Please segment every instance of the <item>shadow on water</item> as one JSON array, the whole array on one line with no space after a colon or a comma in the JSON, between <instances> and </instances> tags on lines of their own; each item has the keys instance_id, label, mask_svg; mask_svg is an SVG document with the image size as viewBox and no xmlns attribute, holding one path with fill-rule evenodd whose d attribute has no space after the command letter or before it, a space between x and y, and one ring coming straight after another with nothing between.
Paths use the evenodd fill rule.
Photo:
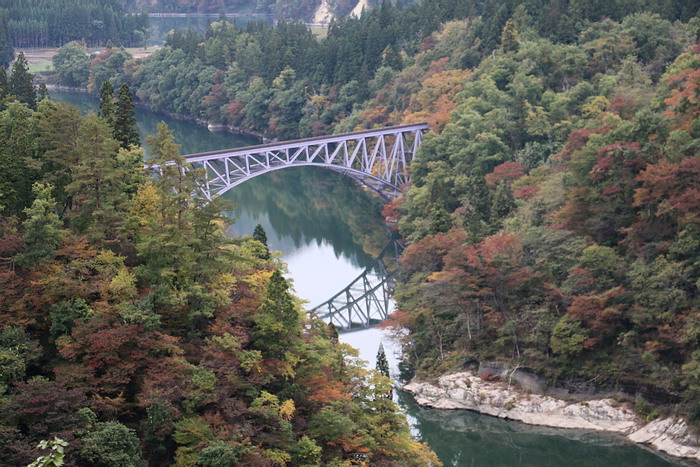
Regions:
<instances>
[{"instance_id":1,"label":"shadow on water","mask_svg":"<svg viewBox=\"0 0 700 467\"><path fill-rule=\"evenodd\" d=\"M398 391L398 404L407 412L413 429L419 440L427 442L438 455L445 466L513 467L518 466L544 467L597 467L601 466L630 467L656 467L680 465L698 465L671 458L631 443L619 436L607 433L578 430L570 430L528 425L463 410L437 410L418 406L410 393Z\"/></svg>"}]
</instances>

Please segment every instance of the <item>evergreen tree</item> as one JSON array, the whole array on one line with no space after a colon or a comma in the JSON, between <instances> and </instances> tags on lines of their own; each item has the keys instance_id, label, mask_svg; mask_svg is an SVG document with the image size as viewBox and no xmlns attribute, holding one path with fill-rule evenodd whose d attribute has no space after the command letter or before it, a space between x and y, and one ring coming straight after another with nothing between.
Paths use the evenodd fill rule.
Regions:
<instances>
[{"instance_id":1,"label":"evergreen tree","mask_svg":"<svg viewBox=\"0 0 700 467\"><path fill-rule=\"evenodd\" d=\"M114 116L114 88L109 80L105 80L102 85L100 91L100 98L98 115L106 121L113 128Z\"/></svg>"},{"instance_id":2,"label":"evergreen tree","mask_svg":"<svg viewBox=\"0 0 700 467\"><path fill-rule=\"evenodd\" d=\"M0 13L0 68L7 68L12 60L14 59L14 52L8 27L6 16Z\"/></svg>"},{"instance_id":3,"label":"evergreen tree","mask_svg":"<svg viewBox=\"0 0 700 467\"><path fill-rule=\"evenodd\" d=\"M264 251L257 255L262 259L266 260L270 258L270 254L268 245L267 240L267 236L265 231L262 225L258 224L255 228L253 234L253 239L263 244L264 248Z\"/></svg>"},{"instance_id":4,"label":"evergreen tree","mask_svg":"<svg viewBox=\"0 0 700 467\"><path fill-rule=\"evenodd\" d=\"M382 375L386 377L390 377L389 365L386 356L384 348L381 342L376 357L376 368Z\"/></svg>"},{"instance_id":5,"label":"evergreen tree","mask_svg":"<svg viewBox=\"0 0 700 467\"><path fill-rule=\"evenodd\" d=\"M125 83L121 85L118 98L114 112L114 120L113 133L116 140L120 142L122 148L128 149L131 146L138 146L140 143L140 138L136 126L136 118L135 109L130 90L128 85Z\"/></svg>"},{"instance_id":6,"label":"evergreen tree","mask_svg":"<svg viewBox=\"0 0 700 467\"><path fill-rule=\"evenodd\" d=\"M516 25L513 19L509 19L504 26L501 38L501 46L503 51L507 53L510 52L516 52L520 49L519 36Z\"/></svg>"},{"instance_id":7,"label":"evergreen tree","mask_svg":"<svg viewBox=\"0 0 700 467\"><path fill-rule=\"evenodd\" d=\"M24 211L28 218L24 223L25 232L24 237L25 246L24 253L16 259L19 265L35 267L53 259L58 245L65 234L58 216L55 212L56 203L51 194L53 186L36 182L32 189L35 199L30 207L26 208Z\"/></svg>"},{"instance_id":8,"label":"evergreen tree","mask_svg":"<svg viewBox=\"0 0 700 467\"><path fill-rule=\"evenodd\" d=\"M32 74L29 73L27 61L23 53L21 51L12 67L12 71L9 82L10 94L16 96L20 102L27 104L31 108L35 110L36 108L37 97Z\"/></svg>"},{"instance_id":9,"label":"evergreen tree","mask_svg":"<svg viewBox=\"0 0 700 467\"><path fill-rule=\"evenodd\" d=\"M388 360L387 360L384 348L381 342L376 357L376 368L380 373L383 377L390 378L390 373ZM390 390L383 396L388 399L392 399L393 395L392 391Z\"/></svg>"},{"instance_id":10,"label":"evergreen tree","mask_svg":"<svg viewBox=\"0 0 700 467\"><path fill-rule=\"evenodd\" d=\"M124 219L124 203L126 199L124 192L124 174L118 168L115 157L119 147L118 142L112 139L110 130L106 123L94 114L90 114L83 122L79 129L77 145L78 163L73 169L72 181L66 188L68 195L72 197L77 216L74 221L78 229L90 233L99 241L103 239L114 239Z\"/></svg>"},{"instance_id":11,"label":"evergreen tree","mask_svg":"<svg viewBox=\"0 0 700 467\"><path fill-rule=\"evenodd\" d=\"M292 297L288 291L289 285L278 269L274 271L268 283L264 301L261 311L255 315L256 329L254 333L255 346L270 358L283 358L285 352L292 348L294 339L300 334L299 316Z\"/></svg>"}]
</instances>

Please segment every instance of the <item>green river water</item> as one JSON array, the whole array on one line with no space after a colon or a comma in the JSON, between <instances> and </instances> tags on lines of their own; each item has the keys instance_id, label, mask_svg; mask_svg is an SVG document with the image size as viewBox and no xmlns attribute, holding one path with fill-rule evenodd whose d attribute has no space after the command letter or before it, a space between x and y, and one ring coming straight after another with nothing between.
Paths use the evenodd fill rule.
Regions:
<instances>
[{"instance_id":1,"label":"green river water","mask_svg":"<svg viewBox=\"0 0 700 467\"><path fill-rule=\"evenodd\" d=\"M388 241L389 235L380 213L382 204L345 176L323 169L307 167L286 169L257 177L229 191L225 196L236 203L237 209L231 214L237 220L231 228L231 235L250 235L258 222L266 229L271 249L281 251L289 268L287 276L292 279L296 293L312 307L331 297L362 273ZM530 426L465 411L442 411L419 407L408 393L398 392L397 401L406 412L415 437L428 443L446 466L536 466L579 467L588 466L643 467L681 465L697 465L667 457L613 435L575 430L564 430ZM140 135L153 134L158 123L164 120L174 133L183 154L193 153L256 144L254 139L228 133L213 133L194 123L176 120L139 108L137 114ZM389 350L396 347L376 328L341 335L341 339L358 348L363 359L373 362L380 340ZM52 99L71 102L86 110L96 110L97 101L90 95L52 91ZM390 350L389 357L395 369L397 360Z\"/></svg>"}]
</instances>

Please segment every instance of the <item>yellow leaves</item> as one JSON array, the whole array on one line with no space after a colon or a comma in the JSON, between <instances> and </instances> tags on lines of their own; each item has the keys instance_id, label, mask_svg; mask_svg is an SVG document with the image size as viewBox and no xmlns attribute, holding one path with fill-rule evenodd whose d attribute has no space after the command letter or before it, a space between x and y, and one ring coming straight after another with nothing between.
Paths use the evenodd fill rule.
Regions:
<instances>
[{"instance_id":1,"label":"yellow leaves","mask_svg":"<svg viewBox=\"0 0 700 467\"><path fill-rule=\"evenodd\" d=\"M122 267L112 279L109 285L108 289L113 299L120 301L131 299L137 295L136 278L126 267Z\"/></svg>"},{"instance_id":2,"label":"yellow leaves","mask_svg":"<svg viewBox=\"0 0 700 467\"><path fill-rule=\"evenodd\" d=\"M292 399L288 399L280 406L279 410L279 414L281 418L289 422L294 415L296 410L294 402Z\"/></svg>"},{"instance_id":3,"label":"yellow leaves","mask_svg":"<svg viewBox=\"0 0 700 467\"><path fill-rule=\"evenodd\" d=\"M284 451L277 449L269 449L264 451L262 455L267 459L271 461L273 466L283 466L291 461L291 455Z\"/></svg>"},{"instance_id":4,"label":"yellow leaves","mask_svg":"<svg viewBox=\"0 0 700 467\"><path fill-rule=\"evenodd\" d=\"M228 333L225 333L221 336L214 336L211 340L223 349L231 351L239 351L241 348L241 339Z\"/></svg>"},{"instance_id":5,"label":"yellow leaves","mask_svg":"<svg viewBox=\"0 0 700 467\"><path fill-rule=\"evenodd\" d=\"M262 353L258 350L247 350L245 351L241 351L238 355L240 362L240 367L244 369L247 373L262 373L261 361L262 363Z\"/></svg>"},{"instance_id":6,"label":"yellow leaves","mask_svg":"<svg viewBox=\"0 0 700 467\"><path fill-rule=\"evenodd\" d=\"M587 118L598 118L609 106L610 102L605 97L601 96L596 96L592 101L588 102L582 106L582 114Z\"/></svg>"},{"instance_id":7,"label":"yellow leaves","mask_svg":"<svg viewBox=\"0 0 700 467\"><path fill-rule=\"evenodd\" d=\"M263 292L265 289L274 271L263 269L254 272L246 276L243 281L251 286L252 289L258 292Z\"/></svg>"},{"instance_id":8,"label":"yellow leaves","mask_svg":"<svg viewBox=\"0 0 700 467\"><path fill-rule=\"evenodd\" d=\"M428 122L433 130L441 131L449 120L451 112L455 108L456 94L462 90L464 84L471 75L471 70L446 70L434 72L432 70L427 73L427 78L423 81L421 90L412 95L408 108L404 113L403 123L409 123Z\"/></svg>"},{"instance_id":9,"label":"yellow leaves","mask_svg":"<svg viewBox=\"0 0 700 467\"><path fill-rule=\"evenodd\" d=\"M158 210L158 206L161 200L161 197L156 188L152 182L148 182L140 188L132 200L129 212L132 217L138 218L141 226L146 225L157 220Z\"/></svg>"},{"instance_id":10,"label":"yellow leaves","mask_svg":"<svg viewBox=\"0 0 700 467\"><path fill-rule=\"evenodd\" d=\"M547 135L550 127L549 119L547 113L543 107L539 106L532 106L529 102L525 101L525 122L524 122L529 134L539 136Z\"/></svg>"}]
</instances>

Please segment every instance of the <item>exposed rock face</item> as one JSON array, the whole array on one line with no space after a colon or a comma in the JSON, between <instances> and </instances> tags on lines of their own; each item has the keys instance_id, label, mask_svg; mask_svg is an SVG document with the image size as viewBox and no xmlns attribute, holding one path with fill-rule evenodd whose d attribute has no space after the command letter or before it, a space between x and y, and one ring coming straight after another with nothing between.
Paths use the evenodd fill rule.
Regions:
<instances>
[{"instance_id":1,"label":"exposed rock face","mask_svg":"<svg viewBox=\"0 0 700 467\"><path fill-rule=\"evenodd\" d=\"M316 11L314 15L313 22L316 23L326 24L330 22L333 18L333 14L332 14L330 5L328 0L322 0L321 4Z\"/></svg>"},{"instance_id":2,"label":"exposed rock face","mask_svg":"<svg viewBox=\"0 0 700 467\"><path fill-rule=\"evenodd\" d=\"M357 5L355 7L350 14L352 16L359 18L362 14L363 11L367 11L371 8L370 7L368 0L359 0Z\"/></svg>"},{"instance_id":3,"label":"exposed rock face","mask_svg":"<svg viewBox=\"0 0 700 467\"><path fill-rule=\"evenodd\" d=\"M442 376L435 384L415 379L402 388L414 395L418 404L441 409L464 409L530 424L564 428L573 428L614 432L627 436L631 441L648 444L671 455L700 460L700 443L697 437L689 433L688 426L683 420L672 418L660 419L647 424L638 418L630 408L609 399L569 402L546 395L526 393L505 383L488 382L470 373L465 372Z\"/></svg>"}]
</instances>

